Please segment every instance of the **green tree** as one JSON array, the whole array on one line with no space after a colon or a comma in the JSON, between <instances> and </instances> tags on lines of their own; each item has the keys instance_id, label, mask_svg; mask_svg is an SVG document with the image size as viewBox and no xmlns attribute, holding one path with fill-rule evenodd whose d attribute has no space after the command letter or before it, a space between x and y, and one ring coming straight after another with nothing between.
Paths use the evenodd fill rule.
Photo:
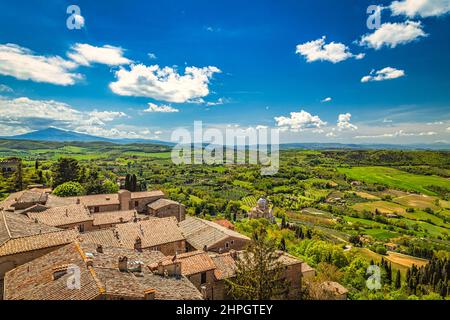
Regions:
<instances>
[{"instance_id":1,"label":"green tree","mask_svg":"<svg viewBox=\"0 0 450 320\"><path fill-rule=\"evenodd\" d=\"M281 297L286 293L287 283L283 278L284 272L284 267L279 260L279 253L273 240L268 240L265 231L259 230L254 233L252 241L247 250L240 255L236 262L236 275L234 279L230 280L226 280L231 295L234 299L241 300L268 300Z\"/></svg>"},{"instance_id":2,"label":"green tree","mask_svg":"<svg viewBox=\"0 0 450 320\"><path fill-rule=\"evenodd\" d=\"M85 194L85 191L83 187L80 183L76 182L67 182L62 184L61 184L53 190L53 194L54 194L58 196L63 197L80 196Z\"/></svg>"},{"instance_id":3,"label":"green tree","mask_svg":"<svg viewBox=\"0 0 450 320\"><path fill-rule=\"evenodd\" d=\"M54 188L66 182L78 182L80 170L79 164L77 160L70 158L60 158L55 165L53 172L53 186Z\"/></svg>"},{"instance_id":4,"label":"green tree","mask_svg":"<svg viewBox=\"0 0 450 320\"><path fill-rule=\"evenodd\" d=\"M19 191L23 189L24 188L23 181L23 170L22 163L21 159L18 163L17 169L16 170L13 176L13 183L14 189L15 191Z\"/></svg>"}]
</instances>

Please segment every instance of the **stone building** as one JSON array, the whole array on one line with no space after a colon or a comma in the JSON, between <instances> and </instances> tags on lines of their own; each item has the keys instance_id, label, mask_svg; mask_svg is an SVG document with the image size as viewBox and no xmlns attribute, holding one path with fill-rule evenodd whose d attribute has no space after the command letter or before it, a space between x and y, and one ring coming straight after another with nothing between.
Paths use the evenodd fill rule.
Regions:
<instances>
[{"instance_id":1,"label":"stone building","mask_svg":"<svg viewBox=\"0 0 450 320\"><path fill-rule=\"evenodd\" d=\"M77 230L64 230L45 225L34 221L20 214L3 211L0 211L0 287L5 273L10 270L18 266L37 258L73 241L77 238L78 234Z\"/></svg>"},{"instance_id":2,"label":"stone building","mask_svg":"<svg viewBox=\"0 0 450 320\"><path fill-rule=\"evenodd\" d=\"M21 164L21 159L19 158L7 158L9 159L0 160L0 172L4 174L9 174L17 171L17 170Z\"/></svg>"},{"instance_id":3,"label":"stone building","mask_svg":"<svg viewBox=\"0 0 450 320\"><path fill-rule=\"evenodd\" d=\"M166 300L202 300L202 295L191 282L174 269L172 273L168 272L170 266L166 269L152 271L147 266L156 264L166 258L159 252L146 251L140 252L132 249L118 248L111 248L74 242L8 272L5 277L4 299L9 300Z\"/></svg>"},{"instance_id":4,"label":"stone building","mask_svg":"<svg viewBox=\"0 0 450 320\"><path fill-rule=\"evenodd\" d=\"M49 195L46 206L53 207L63 206L73 204L82 204L89 208L91 213L122 211L135 210L141 213L146 213L148 204L157 200L165 197L164 193L158 190L154 191L136 192L131 192L127 190L121 190L116 194L106 194L71 197L62 198L54 195Z\"/></svg>"},{"instance_id":5,"label":"stone building","mask_svg":"<svg viewBox=\"0 0 450 320\"><path fill-rule=\"evenodd\" d=\"M71 205L60 207L47 208L41 205L37 205L26 210L22 214L26 214L31 219L43 224L64 229L72 229L76 228L79 232L89 231L94 229L94 224L93 226L94 219L85 205L77 204L74 205Z\"/></svg>"},{"instance_id":6,"label":"stone building","mask_svg":"<svg viewBox=\"0 0 450 320\"><path fill-rule=\"evenodd\" d=\"M170 261L178 261L181 265L181 274L187 278L202 294L205 299L210 300L214 299L214 288L215 282L214 273L216 266L210 256L205 251L194 251L166 258Z\"/></svg>"},{"instance_id":7,"label":"stone building","mask_svg":"<svg viewBox=\"0 0 450 320\"><path fill-rule=\"evenodd\" d=\"M180 222L179 225L186 238L188 245L188 251L193 251L198 250L218 252L219 253L231 250L243 250L250 243L251 239L241 234L213 222L193 217L187 216L185 220Z\"/></svg>"},{"instance_id":8,"label":"stone building","mask_svg":"<svg viewBox=\"0 0 450 320\"><path fill-rule=\"evenodd\" d=\"M171 216L176 217L179 222L185 220L185 206L175 201L167 199L159 199L147 205L148 209L148 214L151 216L160 218L169 217Z\"/></svg>"},{"instance_id":9,"label":"stone building","mask_svg":"<svg viewBox=\"0 0 450 320\"><path fill-rule=\"evenodd\" d=\"M249 219L255 219L264 218L269 220L273 222L274 218L272 214L272 209L271 209L268 201L264 198L260 198L257 202L256 206L252 208L248 214Z\"/></svg>"},{"instance_id":10,"label":"stone building","mask_svg":"<svg viewBox=\"0 0 450 320\"><path fill-rule=\"evenodd\" d=\"M229 295L226 283L226 279L231 279L235 277L236 267L236 261L245 258L244 251L237 252L235 251L230 251L229 253L217 254L210 253L210 256L216 267L214 271L214 276L215 280L213 288L213 300L226 300L231 298ZM293 256L279 250L279 261L284 267L283 280L287 280L289 286L285 297L278 297L281 299L290 299L294 300L299 299L301 287L302 267L303 262Z\"/></svg>"}]
</instances>

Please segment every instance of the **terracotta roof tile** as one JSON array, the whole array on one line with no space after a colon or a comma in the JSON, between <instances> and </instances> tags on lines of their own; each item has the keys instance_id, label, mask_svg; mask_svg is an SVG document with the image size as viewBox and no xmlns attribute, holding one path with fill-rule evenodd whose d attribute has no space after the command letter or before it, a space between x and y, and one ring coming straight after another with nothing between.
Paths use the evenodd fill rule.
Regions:
<instances>
[{"instance_id":1,"label":"terracotta roof tile","mask_svg":"<svg viewBox=\"0 0 450 320\"><path fill-rule=\"evenodd\" d=\"M213 261L207 253L202 251L193 251L195 252L190 252L176 255L176 260L181 262L181 270L182 274L187 276L207 271L214 270L216 267ZM168 257L167 260L172 260L174 257Z\"/></svg>"},{"instance_id":2,"label":"terracotta roof tile","mask_svg":"<svg viewBox=\"0 0 450 320\"><path fill-rule=\"evenodd\" d=\"M133 221L134 218L137 217L137 211L135 210L128 210L126 211L115 211L111 212L97 213L93 214L94 221L93 223L95 226L115 224L123 223Z\"/></svg>"},{"instance_id":3,"label":"terracotta roof tile","mask_svg":"<svg viewBox=\"0 0 450 320\"><path fill-rule=\"evenodd\" d=\"M93 221L93 218L90 214L89 210L83 205L79 205L75 204L61 207L57 207L49 208L45 210L37 212L32 211L27 213L28 217L31 219L39 221L41 223L56 227L79 223L89 221Z\"/></svg>"},{"instance_id":4,"label":"terracotta roof tile","mask_svg":"<svg viewBox=\"0 0 450 320\"><path fill-rule=\"evenodd\" d=\"M167 206L174 205L179 205L181 204L177 202L169 199L159 199L155 201L149 204L148 203L148 207L154 210L157 210Z\"/></svg>"},{"instance_id":5,"label":"terracotta roof tile","mask_svg":"<svg viewBox=\"0 0 450 320\"><path fill-rule=\"evenodd\" d=\"M194 247L198 250L202 250L205 246L209 247L229 237L232 237L250 241L250 238L239 233L224 227L213 222L201 219L187 216L185 220L180 222L180 226L188 242Z\"/></svg>"},{"instance_id":6,"label":"terracotta roof tile","mask_svg":"<svg viewBox=\"0 0 450 320\"><path fill-rule=\"evenodd\" d=\"M116 225L115 230L117 231L122 246L128 248L133 248L137 237L141 238L142 244L142 248L147 248L173 242L185 240L185 239L178 225L177 219L174 217L169 217L165 218L154 218L147 220Z\"/></svg>"},{"instance_id":7,"label":"terracotta roof tile","mask_svg":"<svg viewBox=\"0 0 450 320\"><path fill-rule=\"evenodd\" d=\"M95 299L102 295L129 298L143 299L146 292L155 291L155 299L176 300L192 300L202 299L200 292L184 277L165 277L154 274L146 268L142 268L142 272L138 276L131 272L119 272L118 267L118 256L125 256L129 257L128 263L135 261L145 264L164 258L160 253L155 252L141 253L121 248L105 248L102 253L96 252L96 245L73 243L34 260L8 272L5 276L5 299L50 300L88 300ZM81 280L81 288L75 290L68 288L67 283L71 274L63 274L58 278L53 278L54 270L66 270L68 265L73 265L79 268ZM87 261L93 262L87 267Z\"/></svg>"}]
</instances>

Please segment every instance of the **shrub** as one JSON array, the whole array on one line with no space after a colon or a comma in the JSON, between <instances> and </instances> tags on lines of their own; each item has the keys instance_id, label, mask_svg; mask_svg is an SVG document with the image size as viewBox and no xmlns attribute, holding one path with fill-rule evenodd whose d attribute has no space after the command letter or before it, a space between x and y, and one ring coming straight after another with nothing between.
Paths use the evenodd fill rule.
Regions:
<instances>
[{"instance_id":1,"label":"shrub","mask_svg":"<svg viewBox=\"0 0 450 320\"><path fill-rule=\"evenodd\" d=\"M80 196L85 194L85 191L83 187L80 183L76 182L67 182L60 185L54 189L53 194L61 197Z\"/></svg>"}]
</instances>

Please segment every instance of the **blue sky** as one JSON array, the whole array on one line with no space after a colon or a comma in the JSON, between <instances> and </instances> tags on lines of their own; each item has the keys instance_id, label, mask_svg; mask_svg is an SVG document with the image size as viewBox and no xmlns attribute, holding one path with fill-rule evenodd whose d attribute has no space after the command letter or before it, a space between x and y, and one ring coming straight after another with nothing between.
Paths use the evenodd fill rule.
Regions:
<instances>
[{"instance_id":1,"label":"blue sky","mask_svg":"<svg viewBox=\"0 0 450 320\"><path fill-rule=\"evenodd\" d=\"M375 30L367 27L367 8L374 2L360 0L336 1L270 1L266 0L244 1L223 0L207 1L62 1L50 0L42 3L27 1L3 3L0 13L0 135L12 135L51 126L110 137L139 137L169 140L172 130L178 127L192 128L194 120L202 120L205 127L255 129L264 127L281 129L282 142L406 143L425 142L450 142L450 58L449 0L418 1L408 0L375 2L382 7L380 23ZM70 30L66 25L68 5L79 5L80 12L76 19L81 28Z\"/></svg>"}]
</instances>

